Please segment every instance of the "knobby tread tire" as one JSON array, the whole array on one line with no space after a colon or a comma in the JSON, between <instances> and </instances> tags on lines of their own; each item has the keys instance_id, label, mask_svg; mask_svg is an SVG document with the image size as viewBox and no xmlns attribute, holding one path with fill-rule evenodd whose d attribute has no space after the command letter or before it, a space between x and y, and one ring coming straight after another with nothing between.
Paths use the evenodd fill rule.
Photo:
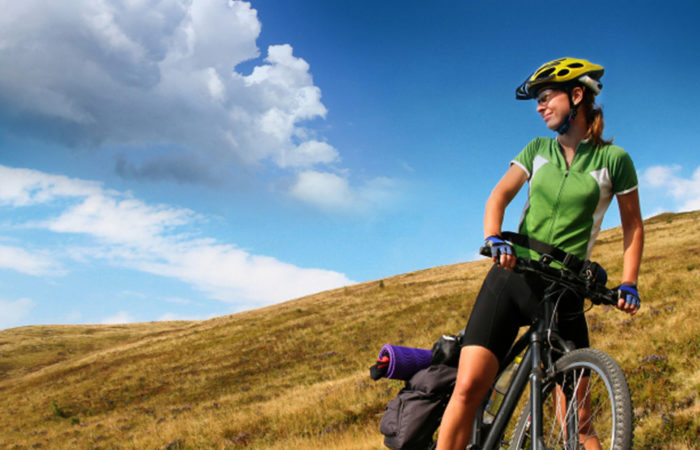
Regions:
<instances>
[{"instance_id":1,"label":"knobby tread tire","mask_svg":"<svg viewBox=\"0 0 700 450\"><path fill-rule=\"evenodd\" d=\"M626 378L623 371L614 359L602 351L596 349L586 348L570 352L561 357L555 364L557 376L577 369L592 370L601 380L607 389L607 394L611 403L610 407L614 418L611 425L610 449L617 450L626 450L632 448L633 432L633 412L630 393ZM514 449L525 449L529 422L530 401L528 401L519 418L509 448ZM552 394L554 383L550 382L543 384L543 402Z\"/></svg>"}]
</instances>

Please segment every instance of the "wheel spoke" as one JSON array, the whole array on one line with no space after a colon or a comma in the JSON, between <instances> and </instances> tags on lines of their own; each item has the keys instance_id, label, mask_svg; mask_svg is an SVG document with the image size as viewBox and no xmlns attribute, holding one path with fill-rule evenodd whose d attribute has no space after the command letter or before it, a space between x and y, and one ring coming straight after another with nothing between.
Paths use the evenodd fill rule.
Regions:
<instances>
[{"instance_id":1,"label":"wheel spoke","mask_svg":"<svg viewBox=\"0 0 700 450\"><path fill-rule=\"evenodd\" d=\"M632 437L632 410L628 387L622 371L612 358L600 351L589 349L582 349L570 353L559 359L556 374L543 384L542 404L543 440L546 448L559 449L626 449L631 447ZM527 427L530 407L528 401L527 410L521 415L510 443L510 448L529 448L530 431Z\"/></svg>"}]
</instances>

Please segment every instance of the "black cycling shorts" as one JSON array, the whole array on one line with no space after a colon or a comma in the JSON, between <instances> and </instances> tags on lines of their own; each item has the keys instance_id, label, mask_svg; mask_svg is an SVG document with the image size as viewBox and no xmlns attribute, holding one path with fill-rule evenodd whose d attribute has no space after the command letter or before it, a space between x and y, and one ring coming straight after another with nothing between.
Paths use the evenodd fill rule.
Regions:
<instances>
[{"instance_id":1,"label":"black cycling shorts","mask_svg":"<svg viewBox=\"0 0 700 450\"><path fill-rule=\"evenodd\" d=\"M538 311L538 305L542 298L546 286L544 282L532 274L517 273L494 265L485 279L470 315L462 342L462 346L475 345L485 347L495 354L501 362L517 336L520 327L530 325ZM559 333L563 339L572 341L577 348L584 348L590 345L586 320L583 311L583 299L569 290L559 302L558 315Z\"/></svg>"}]
</instances>

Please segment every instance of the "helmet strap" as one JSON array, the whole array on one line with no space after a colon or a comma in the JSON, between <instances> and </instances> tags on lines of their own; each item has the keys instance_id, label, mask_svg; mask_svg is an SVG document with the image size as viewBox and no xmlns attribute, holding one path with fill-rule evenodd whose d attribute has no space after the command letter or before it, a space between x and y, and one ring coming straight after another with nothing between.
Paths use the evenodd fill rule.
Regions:
<instances>
[{"instance_id":1,"label":"helmet strap","mask_svg":"<svg viewBox=\"0 0 700 450\"><path fill-rule=\"evenodd\" d=\"M556 130L559 135L563 135L567 133L570 127L577 115L579 106L583 102L579 102L579 104L574 104L572 97L572 89L567 89L566 91L569 98L570 106L570 112L569 114L556 129Z\"/></svg>"}]
</instances>

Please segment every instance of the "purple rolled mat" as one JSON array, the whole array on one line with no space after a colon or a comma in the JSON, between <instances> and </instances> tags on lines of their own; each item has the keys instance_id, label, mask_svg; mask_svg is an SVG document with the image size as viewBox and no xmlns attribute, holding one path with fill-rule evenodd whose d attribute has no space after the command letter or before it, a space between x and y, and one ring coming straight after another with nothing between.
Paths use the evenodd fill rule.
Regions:
<instances>
[{"instance_id":1,"label":"purple rolled mat","mask_svg":"<svg viewBox=\"0 0 700 450\"><path fill-rule=\"evenodd\" d=\"M408 380L414 374L420 370L431 366L431 357L432 351L429 350L405 347L387 344L380 350L379 357L389 356L389 364L386 377L391 379Z\"/></svg>"}]
</instances>

